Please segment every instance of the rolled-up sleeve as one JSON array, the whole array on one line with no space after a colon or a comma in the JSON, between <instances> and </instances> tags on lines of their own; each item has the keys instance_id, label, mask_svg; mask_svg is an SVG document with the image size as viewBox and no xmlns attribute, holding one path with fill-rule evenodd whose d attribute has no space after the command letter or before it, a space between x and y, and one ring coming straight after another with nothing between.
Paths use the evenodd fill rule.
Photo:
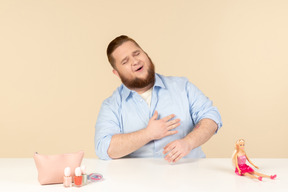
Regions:
<instances>
[{"instance_id":1,"label":"rolled-up sleeve","mask_svg":"<svg viewBox=\"0 0 288 192\"><path fill-rule=\"evenodd\" d=\"M222 127L222 123L221 116L217 108L218 107L213 106L213 102L200 91L196 86L189 82L187 82L186 86L190 107L190 113L195 125L202 119L207 118L212 120L218 125L217 129L215 133Z\"/></svg>"},{"instance_id":2,"label":"rolled-up sleeve","mask_svg":"<svg viewBox=\"0 0 288 192\"><path fill-rule=\"evenodd\" d=\"M103 103L99 112L97 120L95 127L95 135L94 139L95 149L96 155L101 159L105 160L109 160L111 159L108 154L108 150L111 140L112 136L115 134L119 134L120 132L120 123L118 114L118 110L119 108L115 102L111 103L111 99L106 99Z\"/></svg>"}]
</instances>

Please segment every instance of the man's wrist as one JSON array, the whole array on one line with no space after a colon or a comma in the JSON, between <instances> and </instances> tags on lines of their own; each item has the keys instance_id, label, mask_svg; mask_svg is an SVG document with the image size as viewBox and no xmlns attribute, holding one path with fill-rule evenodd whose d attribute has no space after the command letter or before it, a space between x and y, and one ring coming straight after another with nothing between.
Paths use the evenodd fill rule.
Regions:
<instances>
[{"instance_id":1,"label":"man's wrist","mask_svg":"<svg viewBox=\"0 0 288 192\"><path fill-rule=\"evenodd\" d=\"M190 151L195 148L194 145L193 141L189 136L188 134L187 136L182 139L187 143L189 150Z\"/></svg>"},{"instance_id":2,"label":"man's wrist","mask_svg":"<svg viewBox=\"0 0 288 192\"><path fill-rule=\"evenodd\" d=\"M147 130L148 127L145 128L140 131L143 133L141 133L145 140L149 142L153 140L154 140L148 129Z\"/></svg>"}]
</instances>

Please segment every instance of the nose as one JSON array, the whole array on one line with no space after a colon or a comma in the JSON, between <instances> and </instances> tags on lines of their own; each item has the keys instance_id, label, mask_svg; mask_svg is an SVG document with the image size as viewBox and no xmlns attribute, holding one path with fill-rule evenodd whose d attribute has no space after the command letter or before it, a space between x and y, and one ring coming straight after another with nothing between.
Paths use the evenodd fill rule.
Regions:
<instances>
[{"instance_id":1,"label":"nose","mask_svg":"<svg viewBox=\"0 0 288 192\"><path fill-rule=\"evenodd\" d=\"M137 58L133 57L132 60L132 64L133 66L138 65L139 61Z\"/></svg>"}]
</instances>

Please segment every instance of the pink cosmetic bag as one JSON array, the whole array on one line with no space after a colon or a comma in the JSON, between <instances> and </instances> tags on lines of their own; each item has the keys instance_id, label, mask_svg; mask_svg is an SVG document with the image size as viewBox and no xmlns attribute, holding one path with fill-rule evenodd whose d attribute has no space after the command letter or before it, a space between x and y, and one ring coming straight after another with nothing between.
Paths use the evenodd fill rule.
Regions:
<instances>
[{"instance_id":1,"label":"pink cosmetic bag","mask_svg":"<svg viewBox=\"0 0 288 192\"><path fill-rule=\"evenodd\" d=\"M50 184L56 184L63 183L64 171L64 170L67 166L71 168L71 175L73 178L75 168L81 166L82 158L83 160L84 153L83 151L79 151L81 152L65 154L53 155L45 155L39 154L36 152L33 157L38 171L38 178L39 182L41 185Z\"/></svg>"}]
</instances>

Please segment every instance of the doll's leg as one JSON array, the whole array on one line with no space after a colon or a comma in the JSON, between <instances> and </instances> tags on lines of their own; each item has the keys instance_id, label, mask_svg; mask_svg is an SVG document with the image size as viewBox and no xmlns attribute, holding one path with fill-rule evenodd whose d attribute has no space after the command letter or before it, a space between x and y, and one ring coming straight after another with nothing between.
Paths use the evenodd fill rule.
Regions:
<instances>
[{"instance_id":1,"label":"doll's leg","mask_svg":"<svg viewBox=\"0 0 288 192\"><path fill-rule=\"evenodd\" d=\"M270 175L272 176L268 175L267 175L254 171L254 175L255 174L258 176L265 177L273 179L275 179L277 175Z\"/></svg>"},{"instance_id":2,"label":"doll's leg","mask_svg":"<svg viewBox=\"0 0 288 192\"><path fill-rule=\"evenodd\" d=\"M271 176L267 175L254 171L254 175L255 174L258 176L270 178L270 177Z\"/></svg>"},{"instance_id":3,"label":"doll's leg","mask_svg":"<svg viewBox=\"0 0 288 192\"><path fill-rule=\"evenodd\" d=\"M257 179L261 181L262 179L261 175L260 177L256 177L256 176L249 173L244 173L244 176L247 176L253 179Z\"/></svg>"}]
</instances>

